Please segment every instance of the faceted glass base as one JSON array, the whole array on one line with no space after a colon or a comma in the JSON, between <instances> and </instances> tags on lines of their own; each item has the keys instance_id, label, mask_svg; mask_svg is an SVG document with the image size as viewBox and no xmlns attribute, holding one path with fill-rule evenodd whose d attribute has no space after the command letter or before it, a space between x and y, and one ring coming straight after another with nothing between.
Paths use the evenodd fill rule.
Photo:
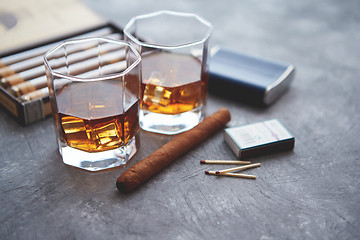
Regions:
<instances>
[{"instance_id":1,"label":"faceted glass base","mask_svg":"<svg viewBox=\"0 0 360 240\"><path fill-rule=\"evenodd\" d=\"M129 142L126 146L111 150L100 152L91 153L80 150L67 146L65 143L59 142L59 150L62 157L64 163L68 165L80 168L85 170L92 171L98 171L120 166L125 164L136 153L137 149L136 141L139 141L135 135Z\"/></svg>"},{"instance_id":2,"label":"faceted glass base","mask_svg":"<svg viewBox=\"0 0 360 240\"><path fill-rule=\"evenodd\" d=\"M194 127L200 123L204 119L204 114L203 110L195 109L181 114L173 115L169 115L149 112L149 111L140 110L140 125L143 130L157 133L171 135L180 133L188 130Z\"/></svg>"}]
</instances>

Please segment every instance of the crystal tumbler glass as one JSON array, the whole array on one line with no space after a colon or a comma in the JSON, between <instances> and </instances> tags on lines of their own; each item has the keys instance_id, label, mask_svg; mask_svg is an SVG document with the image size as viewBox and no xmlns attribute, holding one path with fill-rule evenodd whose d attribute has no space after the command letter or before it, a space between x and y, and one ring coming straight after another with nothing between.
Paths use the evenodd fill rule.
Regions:
<instances>
[{"instance_id":1,"label":"crystal tumbler glass","mask_svg":"<svg viewBox=\"0 0 360 240\"><path fill-rule=\"evenodd\" d=\"M207 94L208 78L208 62L209 38L212 30L212 26L209 22L194 14L165 11L161 11L150 14L139 16L132 18L124 29L125 40L136 47L142 58L142 70L140 118L140 125L143 130L165 134L176 134L190 129L197 125L204 117Z\"/></svg>"},{"instance_id":2,"label":"crystal tumbler glass","mask_svg":"<svg viewBox=\"0 0 360 240\"><path fill-rule=\"evenodd\" d=\"M141 58L137 51L127 43L103 38L90 38L64 42L51 50L44 55L44 61L51 104L59 150L64 163L72 166L91 171L98 171L125 164L135 153L137 149L139 126L139 105L141 74L140 64Z\"/></svg>"}]
</instances>

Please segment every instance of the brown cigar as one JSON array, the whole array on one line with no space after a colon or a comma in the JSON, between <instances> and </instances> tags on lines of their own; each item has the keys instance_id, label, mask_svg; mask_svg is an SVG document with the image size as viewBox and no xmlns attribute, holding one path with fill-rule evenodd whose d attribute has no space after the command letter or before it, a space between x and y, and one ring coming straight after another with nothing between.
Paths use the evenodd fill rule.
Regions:
<instances>
[{"instance_id":1,"label":"brown cigar","mask_svg":"<svg viewBox=\"0 0 360 240\"><path fill-rule=\"evenodd\" d=\"M137 163L120 175L116 182L116 185L119 191L126 193L131 191L149 179L155 174L167 166L182 155L197 145L208 137L224 127L230 120L230 112L225 108L220 108L217 112L206 118L200 123L192 129L177 136L174 139L167 143L144 159Z\"/></svg>"}]
</instances>

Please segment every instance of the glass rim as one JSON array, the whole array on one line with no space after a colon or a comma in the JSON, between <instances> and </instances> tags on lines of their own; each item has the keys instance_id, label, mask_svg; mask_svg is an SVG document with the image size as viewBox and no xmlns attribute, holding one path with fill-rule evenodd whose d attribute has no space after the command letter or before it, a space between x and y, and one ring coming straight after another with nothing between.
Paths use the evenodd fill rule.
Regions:
<instances>
[{"instance_id":1,"label":"glass rim","mask_svg":"<svg viewBox=\"0 0 360 240\"><path fill-rule=\"evenodd\" d=\"M166 10L162 10L160 11L159 11L147 14L141 15L136 16L130 19L130 20L126 25L123 31L125 35L129 37L132 41L141 46L153 48L164 49L174 49L187 47L195 45L201 43L205 42L210 36L212 32L213 26L210 22L196 14L192 13L188 13L178 12ZM191 17L195 18L204 25L208 27L207 31L204 35L201 40L193 41L192 42L178 45L170 45L160 44L146 43L139 40L131 34L128 30L132 25L134 25L137 20L150 18L153 17L159 16L162 15L169 15L185 17Z\"/></svg>"},{"instance_id":2,"label":"glass rim","mask_svg":"<svg viewBox=\"0 0 360 240\"><path fill-rule=\"evenodd\" d=\"M140 63L141 59L140 55L133 46L128 43L124 41L114 40L108 38L98 37L91 37L89 38L84 38L64 41L46 52L43 57L44 63L47 69L49 69L52 74L57 77L64 78L72 81L83 82L93 82L97 81L110 80L115 78L122 77L129 73L132 70ZM122 45L129 47L136 57L136 60L129 66L125 69L118 73L103 75L105 76L93 77L78 77L66 74L60 73L52 69L48 61L48 57L53 54L58 50L63 47L70 44L74 44L87 42L90 41L102 41L115 44Z\"/></svg>"}]
</instances>

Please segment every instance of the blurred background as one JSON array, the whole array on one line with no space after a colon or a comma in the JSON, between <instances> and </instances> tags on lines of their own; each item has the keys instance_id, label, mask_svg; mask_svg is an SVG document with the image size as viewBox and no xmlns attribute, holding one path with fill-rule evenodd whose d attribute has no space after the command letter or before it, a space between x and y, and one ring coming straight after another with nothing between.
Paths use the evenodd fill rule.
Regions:
<instances>
[{"instance_id":1,"label":"blurred background","mask_svg":"<svg viewBox=\"0 0 360 240\"><path fill-rule=\"evenodd\" d=\"M307 62L310 58L313 62L327 59L330 64L344 64L344 61L351 63L357 60L352 50L358 50L360 37L360 1L322 0L316 1L310 0L296 1L270 0L266 1L262 0L225 0L221 1L213 0L198 0L172 1L160 0L156 1L144 0L125 1L121 0L107 0L103 1L89 0L82 1L102 16L123 26L134 16L165 9L169 10L195 13L209 20L214 26L212 45L223 45L247 53L286 60L293 63L298 61ZM336 53L338 49L348 49L347 56L340 58ZM302 58L298 59L300 54Z\"/></svg>"}]
</instances>

